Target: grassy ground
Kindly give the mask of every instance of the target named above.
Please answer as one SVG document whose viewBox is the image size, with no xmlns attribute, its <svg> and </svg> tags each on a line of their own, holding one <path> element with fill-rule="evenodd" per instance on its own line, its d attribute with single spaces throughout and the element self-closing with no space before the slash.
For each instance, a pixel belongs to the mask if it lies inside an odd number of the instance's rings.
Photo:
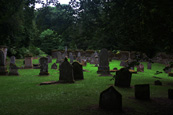
<svg viewBox="0 0 173 115">
<path fill-rule="evenodd" d="M 49 85 L 39 86 L 40 82 L 51 81 L 58 81 L 59 77 L 59 71 L 50 69 L 49 70 L 50 76 L 38 76 L 40 71 L 39 69 L 20 69 L 19 72 L 20 76 L 0 76 L 0 115 L 54 115 L 112 115 L 116 113 L 106 112 L 98 109 L 99 96 L 101 92 L 110 86 L 114 84 L 114 80 L 110 81 L 111 77 L 99 77 L 96 73 L 98 68 L 91 64 L 87 64 L 87 66 L 82 68 L 91 72 L 84 72 L 84 80 L 77 81 L 73 84 L 67 84 Z M 173 101 L 168 99 L 168 89 L 173 87 L 173 77 L 168 77 L 167 73 L 163 73 L 158 75 L 153 74 L 158 70 L 162 71 L 165 66 L 157 63 L 152 65 L 152 70 L 144 69 L 145 73 L 140 72 L 132 75 L 131 88 L 122 88 L 114 87 L 122 94 L 123 104 L 123 114 L 140 115 L 158 115 L 173 114 Z M 137 84 L 146 84 L 144 83 L 150 84 L 151 101 L 139 101 L 134 98 L 134 85 Z M 120 62 L 113 60 L 110 64 L 110 69 L 117 67 L 118 69 L 122 68 L 119 66 Z M 154 83 L 155 80 L 160 80 L 164 86 L 155 86 Z M 16 62 L 17 66 L 23 66 L 23 60 L 17 60 Z M 57 60 L 53 60 L 53 62 L 49 64 L 49 68 L 55 61 Z M 151 76 L 155 76 L 161 78 L 161 79 L 154 78 Z M 33 63 L 38 63 L 38 60 L 34 60 Z M 143 63 L 145 68 L 146 68 L 146 63 Z M 113 75 L 116 73 L 112 73 Z"/>
</svg>

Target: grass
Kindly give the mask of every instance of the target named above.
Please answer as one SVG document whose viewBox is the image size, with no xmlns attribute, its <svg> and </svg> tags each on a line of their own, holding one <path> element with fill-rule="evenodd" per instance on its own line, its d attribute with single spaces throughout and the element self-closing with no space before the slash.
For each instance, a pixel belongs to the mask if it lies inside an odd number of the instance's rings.
<svg viewBox="0 0 173 115">
<path fill-rule="evenodd" d="M 91 72 L 84 72 L 84 80 L 77 81 L 73 84 L 67 84 L 49 85 L 39 86 L 40 82 L 51 81 L 59 81 L 59 71 L 50 69 L 51 65 L 57 60 L 53 59 L 53 63 L 49 63 L 49 76 L 38 76 L 40 71 L 39 69 L 20 69 L 19 72 L 20 76 L 0 76 L 0 115 L 8 115 L 6 114 L 15 115 L 76 115 L 78 114 L 83 115 L 108 115 L 115 114 L 110 112 L 98 109 L 99 97 L 101 92 L 110 86 L 114 84 L 114 80 L 110 81 L 111 77 L 106 76 L 99 77 L 96 72 L 98 68 L 91 64 L 87 63 L 87 66 L 82 68 Z M 158 75 L 153 74 L 158 70 L 163 72 L 164 65 L 156 63 L 152 65 L 152 70 L 145 69 L 143 74 L 141 71 L 137 74 L 133 74 L 131 84 L 132 88 L 124 88 L 114 87 L 122 94 L 123 104 L 123 114 L 141 115 L 148 114 L 157 114 L 157 115 L 173 113 L 173 101 L 168 99 L 168 89 L 173 87 L 173 77 L 168 77 L 167 73 L 162 73 Z M 145 84 L 150 84 L 150 91 L 151 101 L 139 101 L 134 98 L 134 84 Z M 119 65 L 121 61 L 113 60 L 110 64 L 110 69 L 117 67 L 118 69 L 122 68 Z M 163 79 L 159 79 L 162 82 L 163 86 L 155 86 L 154 81 L 158 79 L 152 77 L 153 76 L 157 76 Z M 23 66 L 23 60 L 20 59 L 16 61 L 17 66 Z M 38 63 L 38 59 L 34 59 L 32 63 Z M 145 61 L 143 64 L 146 69 L 147 67 Z M 112 73 L 113 76 L 116 73 Z"/>
</svg>

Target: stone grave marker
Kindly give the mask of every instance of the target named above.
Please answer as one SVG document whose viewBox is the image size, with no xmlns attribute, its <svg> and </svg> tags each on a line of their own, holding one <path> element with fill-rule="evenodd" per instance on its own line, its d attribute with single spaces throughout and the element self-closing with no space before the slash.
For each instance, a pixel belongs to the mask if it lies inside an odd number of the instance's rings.
<svg viewBox="0 0 173 115">
<path fill-rule="evenodd" d="M 147 69 L 151 69 L 152 63 L 149 63 L 148 61 L 147 65 Z"/>
<path fill-rule="evenodd" d="M 31 57 L 27 56 L 29 57 L 25 57 L 25 67 L 23 68 L 28 69 L 29 69 L 33 68 L 32 61 L 32 57 L 30 56 Z"/>
<path fill-rule="evenodd" d="M 168 89 L 168 98 L 173 100 L 173 89 Z"/>
<path fill-rule="evenodd" d="M 141 100 L 150 100 L 150 89 L 149 84 L 141 84 L 139 85 L 135 85 L 135 98 Z"/>
<path fill-rule="evenodd" d="M 121 68 L 120 70 L 116 71 L 115 82 L 115 86 L 122 87 L 130 87 L 132 73 L 130 72 L 128 68 Z"/>
<path fill-rule="evenodd" d="M 74 58 L 72 53 L 71 52 L 69 53 L 70 63 L 73 63 Z"/>
<path fill-rule="evenodd" d="M 74 80 L 83 80 L 84 79 L 83 74 L 83 69 L 82 65 L 77 62 L 73 62 L 72 65 L 73 66 L 73 70 Z"/>
<path fill-rule="evenodd" d="M 143 64 L 139 64 L 137 67 L 137 72 L 144 72 L 144 65 Z"/>
<path fill-rule="evenodd" d="M 97 73 L 102 75 L 106 75 L 104 76 L 109 75 L 110 75 L 110 73 L 109 69 L 110 71 L 109 66 L 108 53 L 107 49 L 102 49 L 100 53 L 99 54 L 99 65 Z"/>
<path fill-rule="evenodd" d="M 48 63 L 52 63 L 52 58 L 49 54 L 47 57 L 48 59 Z"/>
<path fill-rule="evenodd" d="M 122 110 L 122 95 L 112 86 L 110 86 L 110 87 L 102 92 L 101 91 L 99 102 L 99 108 L 104 109 L 102 110 L 107 110 L 117 112 L 121 112 Z"/>
<path fill-rule="evenodd" d="M 49 75 L 48 70 L 48 58 L 44 57 L 41 57 L 40 60 L 40 71 L 39 75 L 41 76 L 42 75 Z"/>
<path fill-rule="evenodd" d="M 57 66 L 55 62 L 53 65 L 52 63 L 51 69 L 57 69 Z"/>
<path fill-rule="evenodd" d="M 10 63 L 15 64 L 15 56 L 12 56 L 10 59 Z"/>
<path fill-rule="evenodd" d="M 61 53 L 62 52 L 57 52 L 57 58 L 56 63 L 61 63 L 63 59 Z"/>
<path fill-rule="evenodd" d="M 68 61 L 66 57 L 63 63 L 61 63 L 60 67 L 59 65 L 60 74 L 59 81 L 63 83 L 74 83 L 73 68 L 73 67 Z"/>
<path fill-rule="evenodd" d="M 4 53 L 1 49 L 0 51 L 0 75 L 7 75 L 8 73 L 6 66 L 5 60 L 4 57 L 5 59 Z"/>
<path fill-rule="evenodd" d="M 10 65 L 9 74 L 7 75 L 13 75 L 18 76 L 19 75 L 18 70 L 19 68 L 15 65 L 17 64 L 10 63 Z"/>
</svg>

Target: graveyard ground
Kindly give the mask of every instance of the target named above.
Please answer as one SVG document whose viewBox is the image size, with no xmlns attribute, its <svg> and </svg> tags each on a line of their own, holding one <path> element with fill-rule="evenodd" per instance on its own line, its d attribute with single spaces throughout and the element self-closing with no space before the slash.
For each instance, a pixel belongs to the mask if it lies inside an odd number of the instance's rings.
<svg viewBox="0 0 173 115">
<path fill-rule="evenodd" d="M 84 72 L 84 80 L 77 81 L 73 84 L 67 84 L 45 85 L 39 86 L 40 82 L 51 81 L 58 81 L 59 77 L 59 71 L 50 69 L 51 65 L 57 60 L 54 59 L 49 65 L 49 76 L 38 76 L 40 71 L 39 69 L 20 69 L 19 72 L 20 76 L 0 76 L 0 115 L 8 115 L 6 114 L 15 115 L 41 115 L 45 114 L 50 115 L 110 115 L 115 113 L 101 110 L 98 108 L 99 100 L 99 96 L 101 92 L 109 87 L 109 86 L 114 85 L 114 80 L 110 81 L 112 77 L 108 76 L 103 77 L 99 77 L 96 72 L 98 68 L 91 64 L 87 63 L 87 67 L 82 67 L 90 72 Z M 168 89 L 173 87 L 173 77 L 168 77 L 167 73 L 163 73 L 156 75 L 153 74 L 158 70 L 163 72 L 164 65 L 156 63 L 152 65 L 152 70 L 144 69 L 144 73 L 140 72 L 132 75 L 131 88 L 126 88 L 114 87 L 122 94 L 123 108 L 123 112 L 120 114 L 135 115 L 160 115 L 173 114 L 173 100 L 168 99 Z M 142 101 L 134 99 L 134 84 L 147 84 L 150 83 L 150 93 L 151 101 Z M 121 61 L 113 60 L 110 64 L 110 69 L 117 67 L 118 69 L 122 68 L 119 65 Z M 163 85 L 161 86 L 155 86 L 154 83 L 155 80 L 160 80 Z M 23 60 L 16 60 L 16 66 L 23 66 Z M 38 60 L 36 58 L 33 63 L 38 63 Z M 144 61 L 144 67 L 147 67 Z M 113 76 L 116 73 L 112 73 Z"/>
</svg>

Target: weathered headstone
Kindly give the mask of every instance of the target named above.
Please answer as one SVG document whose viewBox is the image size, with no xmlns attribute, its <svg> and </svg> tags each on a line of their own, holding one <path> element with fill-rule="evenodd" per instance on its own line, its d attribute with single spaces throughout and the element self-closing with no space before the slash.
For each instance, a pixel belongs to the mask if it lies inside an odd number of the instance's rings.
<svg viewBox="0 0 173 115">
<path fill-rule="evenodd" d="M 49 75 L 48 70 L 48 58 L 44 57 L 41 57 L 40 60 L 40 71 L 39 75 Z"/>
<path fill-rule="evenodd" d="M 116 71 L 115 82 L 115 86 L 122 87 L 130 87 L 132 73 L 128 70 L 130 69 L 124 68 L 122 68 L 118 71 Z"/>
<path fill-rule="evenodd" d="M 108 110 L 116 112 L 121 112 L 122 110 L 122 95 L 112 86 L 110 86 L 110 87 L 102 92 L 101 91 L 99 102 L 99 107 L 104 110 Z"/>
<path fill-rule="evenodd" d="M 51 69 L 57 69 L 57 66 L 55 62 L 53 65 L 52 63 Z"/>
<path fill-rule="evenodd" d="M 74 80 L 83 80 L 84 79 L 83 74 L 83 70 L 82 65 L 77 62 L 74 62 L 72 63 L 73 69 Z"/>
<path fill-rule="evenodd" d="M 82 53 L 78 52 L 76 60 L 80 63 L 81 63 L 81 54 Z"/>
<path fill-rule="evenodd" d="M 73 54 L 71 52 L 69 53 L 70 63 L 73 63 L 74 57 L 73 59 Z"/>
<path fill-rule="evenodd" d="M 49 54 L 47 57 L 48 59 L 48 63 L 52 63 L 52 58 Z"/>
<path fill-rule="evenodd" d="M 151 69 L 152 63 L 149 63 L 148 61 L 147 65 L 147 69 Z"/>
<path fill-rule="evenodd" d="M 15 65 L 17 64 L 10 63 L 10 68 L 8 76 L 9 75 L 17 75 L 18 76 L 19 75 L 18 70 L 19 68 Z"/>
<path fill-rule="evenodd" d="M 63 58 L 62 57 L 61 52 L 57 52 L 57 58 L 56 63 L 62 63 Z"/>
<path fill-rule="evenodd" d="M 137 72 L 144 72 L 144 65 L 143 64 L 139 64 L 137 67 Z"/>
<path fill-rule="evenodd" d="M 135 85 L 135 98 L 141 100 L 150 100 L 150 89 L 149 84 L 141 84 L 139 85 Z"/>
<path fill-rule="evenodd" d="M 168 97 L 169 99 L 173 99 L 173 89 L 168 89 Z"/>
<path fill-rule="evenodd" d="M 0 50 L 4 53 L 4 63 L 6 66 L 6 62 L 7 52 L 7 49 L 8 51 L 7 46 L 0 46 Z"/>
<path fill-rule="evenodd" d="M 61 63 L 60 67 L 59 65 L 60 74 L 59 81 L 63 83 L 74 83 L 73 68 L 73 67 L 68 61 L 66 57 L 63 63 Z"/>
<path fill-rule="evenodd" d="M 10 59 L 10 63 L 15 64 L 15 56 L 12 56 Z"/>
<path fill-rule="evenodd" d="M 6 66 L 5 60 L 4 57 L 5 59 L 4 53 L 1 49 L 0 51 L 0 75 L 7 75 L 8 73 Z"/>
<path fill-rule="evenodd" d="M 159 80 L 157 80 L 153 83 L 156 85 L 162 85 L 162 82 Z"/>
<path fill-rule="evenodd" d="M 102 49 L 100 53 L 99 54 L 99 65 L 97 73 L 103 75 L 110 75 L 110 73 L 109 69 L 110 71 L 109 66 L 108 53 L 107 49 Z"/>
<path fill-rule="evenodd" d="M 29 69 L 33 67 L 32 62 L 32 57 L 31 56 L 29 57 L 25 57 L 25 67 L 23 68 Z"/>
</svg>

